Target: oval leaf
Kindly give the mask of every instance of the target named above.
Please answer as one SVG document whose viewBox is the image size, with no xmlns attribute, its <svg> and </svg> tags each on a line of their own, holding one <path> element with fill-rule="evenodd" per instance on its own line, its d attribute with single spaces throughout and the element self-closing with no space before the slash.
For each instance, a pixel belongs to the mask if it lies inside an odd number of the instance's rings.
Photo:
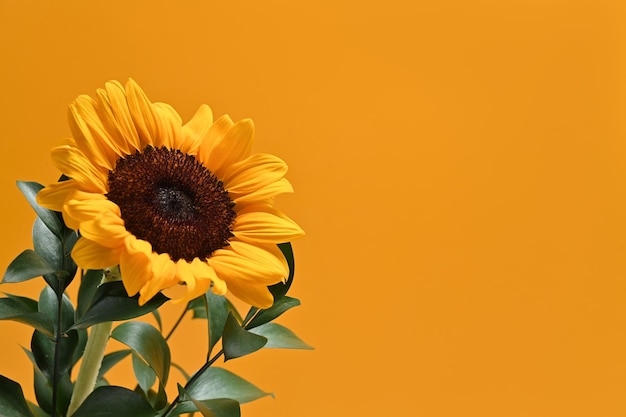
<svg viewBox="0 0 626 417">
<path fill-rule="evenodd" d="M 113 330 L 111 337 L 128 346 L 144 360 L 155 371 L 163 386 L 167 381 L 170 365 L 170 351 L 167 343 L 160 332 L 152 326 L 143 322 L 127 322 L 120 325 Z"/>
<path fill-rule="evenodd" d="M 225 361 L 246 355 L 261 349 L 267 342 L 266 338 L 247 331 L 241 327 L 235 318 L 230 314 L 229 314 L 224 327 L 222 346 L 223 346 Z"/>
<path fill-rule="evenodd" d="M 54 333 L 52 320 L 44 314 L 37 311 L 35 306 L 34 312 L 32 309 L 32 305 L 27 305 L 14 298 L 0 298 L 0 320 L 11 320 L 23 323 L 29 325 L 45 334 L 52 337 Z"/>
<path fill-rule="evenodd" d="M 44 208 L 39 205 L 36 200 L 36 196 L 40 190 L 44 188 L 44 186 L 35 182 L 17 181 L 17 185 L 20 190 L 36 213 L 46 226 L 49 229 L 60 238 L 62 236 L 64 225 L 59 214 L 53 211 Z"/>
<path fill-rule="evenodd" d="M 293 282 L 295 271 L 295 260 L 292 246 L 290 242 L 286 242 L 277 245 L 285 257 L 289 268 L 289 275 L 285 283 L 281 282 L 268 287 L 270 291 L 274 297 L 275 302 L 279 300 L 287 293 L 291 286 Z"/>
<path fill-rule="evenodd" d="M 251 330 L 252 333 L 266 337 L 268 341 L 264 348 L 271 348 L 302 349 L 311 350 L 314 348 L 304 342 L 289 329 L 281 325 L 274 323 L 267 323 Z"/>
<path fill-rule="evenodd" d="M 172 415 L 178 415 L 184 413 L 190 413 L 195 411 L 199 411 L 203 417 L 241 417 L 240 404 L 234 400 L 226 398 L 213 399 L 209 400 L 198 400 L 189 395 L 184 388 L 179 385 L 179 396 L 185 400 L 175 408 Z"/>
<path fill-rule="evenodd" d="M 0 375 L 0 416 L 21 417 L 34 417 L 27 405 L 21 386 L 10 379 Z"/>
<path fill-rule="evenodd" d="M 13 260 L 8 267 L 3 278 L 3 283 L 14 283 L 26 281 L 38 277 L 56 272 L 55 270 L 47 261 L 30 249 L 24 251 Z"/>
<path fill-rule="evenodd" d="M 219 367 L 210 367 L 199 376 L 186 390 L 188 394 L 197 400 L 201 401 L 222 398 L 226 398 L 234 400 L 241 404 L 255 400 L 271 394 L 261 390 L 249 382 L 231 372 Z"/>
<path fill-rule="evenodd" d="M 258 326 L 269 322 L 273 320 L 281 315 L 288 310 L 292 308 L 300 305 L 300 301 L 298 299 L 286 296 L 285 296 L 274 302 L 274 304 L 268 309 L 262 310 L 246 325 L 246 329 L 251 329 Z"/>
<path fill-rule="evenodd" d="M 156 414 L 148 402 L 140 395 L 132 391 L 122 387 L 114 386 L 102 386 L 93 391 L 76 411 L 72 417 L 152 417 Z"/>
<path fill-rule="evenodd" d="M 129 297 L 126 292 L 121 281 L 115 281 L 100 285 L 94 294 L 92 302 L 80 319 L 74 324 L 74 328 L 86 328 L 95 324 L 110 321 L 120 321 L 138 317 L 151 312 L 168 300 L 163 294 L 159 293 L 145 304 L 141 307 L 138 302 L 139 296 Z"/>
</svg>

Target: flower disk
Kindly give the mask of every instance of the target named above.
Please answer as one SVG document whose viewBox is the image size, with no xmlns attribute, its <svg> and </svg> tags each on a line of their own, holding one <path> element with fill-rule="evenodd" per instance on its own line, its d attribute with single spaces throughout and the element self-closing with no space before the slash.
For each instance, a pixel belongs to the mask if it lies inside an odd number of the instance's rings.
<svg viewBox="0 0 626 417">
<path fill-rule="evenodd" d="M 183 259 L 192 262 L 194 258 L 207 259 L 215 250 L 228 246 L 228 239 L 232 237 L 231 226 L 236 215 L 233 209 L 234 204 L 218 179 L 192 156 L 163 147 L 157 149 L 149 147 L 143 151 L 119 160 L 114 170 L 110 171 L 108 180 L 109 190 L 107 197 L 119 206 L 127 230 L 138 238 L 149 242 L 156 253 L 168 253 L 174 262 Z"/>
<path fill-rule="evenodd" d="M 61 212 L 67 226 L 81 233 L 71 254 L 75 261 L 82 269 L 101 269 L 119 265 L 123 283 L 130 297 L 138 293 L 141 305 L 159 292 L 174 287 L 182 288 L 185 293 L 172 296 L 177 301 L 188 301 L 211 289 L 216 293 L 225 294 L 227 290 L 245 302 L 261 308 L 272 306 L 273 298 L 267 287 L 282 281 L 288 276 L 288 264 L 276 244 L 290 241 L 304 234 L 297 224 L 273 207 L 275 196 L 294 191 L 285 177 L 287 165 L 273 154 L 251 154 L 254 129 L 249 119 L 235 123 L 226 115 L 214 121 L 210 108 L 204 104 L 185 125 L 172 106 L 162 103 L 153 103 L 132 79 L 123 85 L 113 80 L 97 91 L 97 99 L 81 95 L 70 105 L 69 120 L 73 137 L 62 140 L 52 151 L 52 160 L 69 180 L 53 183 L 39 192 L 37 199 L 41 206 Z"/>
</svg>

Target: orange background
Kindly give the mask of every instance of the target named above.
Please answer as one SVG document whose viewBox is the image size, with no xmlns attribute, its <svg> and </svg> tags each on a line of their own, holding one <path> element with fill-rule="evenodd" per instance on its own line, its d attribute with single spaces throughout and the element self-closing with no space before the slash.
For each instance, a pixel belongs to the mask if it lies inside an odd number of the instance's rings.
<svg viewBox="0 0 626 417">
<path fill-rule="evenodd" d="M 49 161 L 49 149 L 68 133 L 66 107 L 79 93 L 92 94 L 108 80 L 135 78 L 153 100 L 171 103 L 186 121 L 202 102 L 211 105 L 215 114 L 254 118 L 257 129 L 255 151 L 276 153 L 290 164 L 289 176 L 297 193 L 280 198 L 277 204 L 307 231 L 307 237 L 295 243 L 297 270 L 293 293 L 304 305 L 279 319 L 317 349 L 313 351 L 265 351 L 229 363 L 231 368 L 277 396 L 243 406 L 244 416 L 534 416 L 626 416 L 626 48 L 626 9 L 621 1 L 494 0 L 464 1 L 190 1 L 0 1 L 0 132 L 2 269 L 29 243 L 33 215 L 13 183 L 18 179 L 50 183 L 59 175 Z M 31 387 L 31 368 L 19 345 L 28 346 L 30 330 L 20 325 L 1 322 L 0 372 Z M 175 357 L 190 371 L 201 364 L 205 347 L 202 323 L 186 323 L 172 342 Z M 0 287 L 1 291 L 36 295 L 41 282 Z M 127 362 L 114 376 L 124 381 L 131 369 Z M 168 310 L 166 328 L 178 311 Z"/>
</svg>

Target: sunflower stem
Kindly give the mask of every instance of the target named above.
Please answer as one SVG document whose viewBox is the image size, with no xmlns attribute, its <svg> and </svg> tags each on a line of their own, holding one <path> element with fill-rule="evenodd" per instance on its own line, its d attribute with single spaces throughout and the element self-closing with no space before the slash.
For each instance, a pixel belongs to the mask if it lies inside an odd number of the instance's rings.
<svg viewBox="0 0 626 417">
<path fill-rule="evenodd" d="M 62 311 L 63 293 L 61 290 L 57 290 L 57 315 L 56 319 L 57 323 L 55 334 L 55 346 L 53 368 L 52 405 L 52 417 L 56 417 L 57 409 L 58 383 L 59 379 L 60 355 L 60 346 L 62 334 L 61 332 L 62 320 Z M 62 280 L 60 280 L 60 284 L 60 288 L 62 284 Z"/>
<path fill-rule="evenodd" d="M 67 413 L 68 417 L 70 417 L 78 408 L 94 389 L 108 340 L 110 336 L 112 326 L 112 322 L 105 322 L 94 325 L 91 329 L 88 339 L 83 357 L 83 361 L 80 367 L 74 390 Z"/>
</svg>

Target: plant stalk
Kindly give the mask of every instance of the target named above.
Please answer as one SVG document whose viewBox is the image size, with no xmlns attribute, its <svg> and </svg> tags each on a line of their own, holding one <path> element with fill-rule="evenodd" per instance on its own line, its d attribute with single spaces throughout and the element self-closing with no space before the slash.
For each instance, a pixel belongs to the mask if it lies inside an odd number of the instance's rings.
<svg viewBox="0 0 626 417">
<path fill-rule="evenodd" d="M 104 354 L 111 331 L 112 327 L 112 322 L 105 322 L 97 324 L 92 327 L 90 332 L 81 364 L 69 406 L 67 416 L 70 417 L 78 408 L 94 389 Z"/>
</svg>

